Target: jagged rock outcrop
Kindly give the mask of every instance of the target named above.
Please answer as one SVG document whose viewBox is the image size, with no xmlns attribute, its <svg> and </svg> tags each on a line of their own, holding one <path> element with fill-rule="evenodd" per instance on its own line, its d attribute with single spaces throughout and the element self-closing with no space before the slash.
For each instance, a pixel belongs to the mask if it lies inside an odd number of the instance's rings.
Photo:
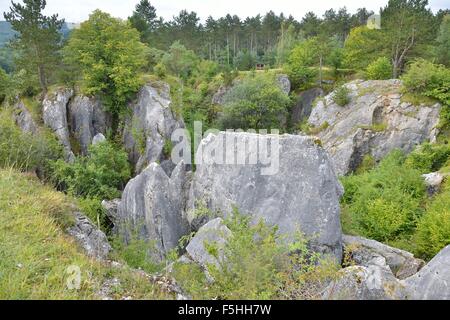
<svg viewBox="0 0 450 320">
<path fill-rule="evenodd" d="M 67 107 L 68 113 L 68 118 L 69 130 L 74 139 L 79 145 L 79 150 L 82 155 L 87 155 L 88 149 L 92 142 L 94 137 L 98 134 L 106 134 L 107 128 L 111 127 L 111 120 L 107 113 L 103 109 L 103 107 L 99 100 L 93 97 L 88 97 L 81 95 L 76 95 L 69 103 Z"/>
<path fill-rule="evenodd" d="M 404 283 L 407 289 L 409 299 L 420 300 L 450 300 L 450 246 L 447 246 L 415 275 L 405 280 Z"/>
<path fill-rule="evenodd" d="M 79 212 L 74 212 L 75 224 L 67 229 L 68 234 L 72 236 L 79 244 L 84 250 L 88 256 L 96 259 L 103 260 L 107 258 L 109 254 L 112 249 L 107 239 L 106 235 L 93 224 L 86 216 Z"/>
<path fill-rule="evenodd" d="M 381 159 L 394 149 L 400 149 L 406 152 L 410 152 L 418 145 L 427 140 L 434 141 L 437 133 L 436 127 L 439 121 L 439 114 L 441 106 L 437 104 L 430 106 L 423 105 L 415 106 L 410 103 L 402 102 L 401 81 L 397 80 L 390 80 L 368 81 L 356 80 L 345 85 L 350 91 L 351 102 L 346 106 L 342 107 L 333 102 L 333 93 L 329 94 L 314 107 L 308 121 L 311 126 L 326 128 L 321 132 L 317 133 L 318 138 L 322 141 L 324 147 L 330 154 L 334 162 L 338 174 L 343 175 L 353 171 L 359 166 L 365 155 L 371 154 L 377 161 Z"/>
<path fill-rule="evenodd" d="M 317 252 L 332 254 L 340 261 L 342 250 L 339 199 L 343 191 L 327 154 L 320 146 L 316 145 L 311 137 L 288 135 L 277 136 L 242 133 L 222 132 L 216 135 L 211 134 L 203 140 L 197 153 L 197 167 L 191 187 L 188 212 L 196 212 L 192 209 L 204 204 L 213 212 L 219 211 L 225 215 L 231 214 L 235 205 L 242 214 L 252 214 L 255 220 L 263 219 L 269 224 L 278 226 L 280 232 L 290 238 L 299 230 L 311 238 L 311 247 Z M 247 159 L 247 164 L 224 165 L 215 163 L 208 148 L 221 141 L 234 141 L 237 147 L 224 150 L 227 159 Z M 264 172 L 268 167 L 259 161 L 254 164 L 248 164 L 257 147 L 255 143 L 259 144 L 260 151 L 266 145 L 272 147 L 274 171 Z M 238 148 L 247 145 L 246 152 L 238 152 Z M 195 222 L 197 217 L 188 216 L 190 223 Z M 203 158 L 200 164 L 199 157 Z"/>
<path fill-rule="evenodd" d="M 182 120 L 177 120 L 171 109 L 170 86 L 163 82 L 150 85 L 146 85 L 139 91 L 136 102 L 130 106 L 134 113 L 127 123 L 124 132 L 124 145 L 129 154 L 129 159 L 135 166 L 135 170 L 138 174 L 149 164 L 156 161 L 161 162 L 165 160 L 169 156 L 164 154 L 164 147 L 167 142 L 171 140 L 171 136 L 174 131 L 179 128 L 184 128 L 184 124 Z"/>
<path fill-rule="evenodd" d="M 43 118 L 45 125 L 52 129 L 63 146 L 64 147 L 65 157 L 67 161 L 73 161 L 75 157 L 71 147 L 67 118 L 67 106 L 74 93 L 72 89 L 59 89 L 54 92 L 46 95 L 43 101 Z"/>
<path fill-rule="evenodd" d="M 313 88 L 302 92 L 298 95 L 297 102 L 293 108 L 291 112 L 291 123 L 294 125 L 301 123 L 304 119 L 308 119 L 312 111 L 314 101 L 325 93 L 323 91 L 321 88 Z"/>
<path fill-rule="evenodd" d="M 184 169 L 184 163 L 180 162 L 174 170 L 170 178 L 157 163 L 152 163 L 137 176 L 128 183 L 123 193 L 117 212 L 117 220 L 116 225 L 119 231 L 128 241 L 133 235 L 143 239 L 154 245 L 154 249 L 150 253 L 153 258 L 161 261 L 166 253 L 177 246 L 180 238 L 189 233 L 189 226 L 183 212 L 186 199 L 184 195 L 185 185 L 188 173 Z"/>
<path fill-rule="evenodd" d="M 13 116 L 16 123 L 22 131 L 28 133 L 33 134 L 33 135 L 38 133 L 39 131 L 38 126 L 34 120 L 30 112 L 26 106 L 24 105 L 23 101 L 19 101 L 13 106 L 14 111 Z"/>
<path fill-rule="evenodd" d="M 409 252 L 388 246 L 374 240 L 367 239 L 360 237 L 344 235 L 343 238 L 343 242 L 345 249 L 351 260 L 359 266 L 369 267 L 374 259 L 384 258 L 386 263 L 394 274 L 399 279 L 404 279 L 413 275 L 419 271 L 425 264 L 424 260 L 417 259 Z"/>
</svg>

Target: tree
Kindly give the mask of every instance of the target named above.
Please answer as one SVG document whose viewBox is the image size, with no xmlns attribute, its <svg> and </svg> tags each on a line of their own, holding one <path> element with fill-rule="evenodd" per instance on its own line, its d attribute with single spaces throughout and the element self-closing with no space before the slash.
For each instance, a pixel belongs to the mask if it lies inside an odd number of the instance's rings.
<svg viewBox="0 0 450 320">
<path fill-rule="evenodd" d="M 289 54 L 294 47 L 297 41 L 297 36 L 296 31 L 294 25 L 283 22 L 281 25 L 281 33 L 277 47 L 277 58 L 276 60 L 278 65 L 281 66 L 287 61 Z"/>
<path fill-rule="evenodd" d="M 450 66 L 450 14 L 448 14 L 443 17 L 439 32 L 437 39 L 437 54 L 439 62 L 447 66 Z"/>
<path fill-rule="evenodd" d="M 16 50 L 18 54 L 15 62 L 17 69 L 25 69 L 29 75 L 35 76 L 42 90 L 46 92 L 50 76 L 55 69 L 60 59 L 59 52 L 61 45 L 61 34 L 59 33 L 64 23 L 63 19 L 59 20 L 58 15 L 46 16 L 41 13 L 46 6 L 46 0 L 24 0 L 23 4 L 11 2 L 10 12 L 4 14 L 5 20 L 11 23 L 12 27 L 17 33 L 11 42 L 11 46 Z"/>
<path fill-rule="evenodd" d="M 81 24 L 80 28 L 74 31 L 65 49 L 65 61 L 80 68 L 85 94 L 100 95 L 106 106 L 113 116 L 114 128 L 118 125 L 119 116 L 125 112 L 127 101 L 135 94 L 142 84 L 138 73 L 144 65 L 145 46 L 139 40 L 139 32 L 121 20 L 112 17 L 108 14 L 97 10 L 92 13 L 87 21 Z"/>
<path fill-rule="evenodd" d="M 363 25 L 352 29 L 349 36 L 345 42 L 343 56 L 343 63 L 345 67 L 361 70 L 366 69 L 369 63 L 384 55 L 389 56 L 387 50 L 384 46 L 382 40 L 382 34 L 380 30 L 372 30 Z"/>
<path fill-rule="evenodd" d="M 223 114 L 219 120 L 223 129 L 269 129 L 274 128 L 278 129 L 282 128 L 283 123 L 283 119 L 287 114 L 287 108 L 290 102 L 289 98 L 276 83 L 274 77 L 263 74 L 254 77 L 250 77 L 243 80 L 236 84 L 224 97 L 224 105 Z"/>
<path fill-rule="evenodd" d="M 172 45 L 169 50 L 162 59 L 162 62 L 170 73 L 185 80 L 187 80 L 194 70 L 198 63 L 198 58 L 192 50 L 188 50 L 179 41 L 175 41 Z"/>
<path fill-rule="evenodd" d="M 427 8 L 428 0 L 389 0 L 388 4 L 381 12 L 383 40 L 379 43 L 389 50 L 393 69 L 393 77 L 397 78 L 405 63 L 408 57 L 420 44 L 429 43 L 433 38 L 433 13 Z"/>
<path fill-rule="evenodd" d="M 0 67 L 0 104 L 2 103 L 5 98 L 7 94 L 8 89 L 10 80 L 9 81 L 9 77 L 3 69 L 3 68 Z"/>
</svg>

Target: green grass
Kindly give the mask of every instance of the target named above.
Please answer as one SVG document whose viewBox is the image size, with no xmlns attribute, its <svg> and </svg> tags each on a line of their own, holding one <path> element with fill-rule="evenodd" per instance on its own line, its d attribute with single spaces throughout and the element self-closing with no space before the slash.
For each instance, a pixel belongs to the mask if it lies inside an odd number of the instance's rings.
<svg viewBox="0 0 450 320">
<path fill-rule="evenodd" d="M 97 293 L 105 280 L 116 277 L 120 279 L 121 285 L 112 294 L 113 298 L 119 299 L 125 296 L 130 296 L 135 299 L 154 299 L 171 298 L 171 296 L 164 294 L 149 281 L 128 268 L 114 268 L 109 265 L 87 258 L 75 242 L 62 231 L 72 223 L 71 206 L 72 199 L 46 186 L 30 175 L 19 173 L 11 169 L 0 169 L 0 299 L 54 299 L 58 300 L 73 299 L 99 299 Z M 66 272 L 68 267 L 74 265 L 79 266 L 81 273 L 81 286 L 79 290 L 69 290 L 66 285 L 70 275 Z"/>
</svg>

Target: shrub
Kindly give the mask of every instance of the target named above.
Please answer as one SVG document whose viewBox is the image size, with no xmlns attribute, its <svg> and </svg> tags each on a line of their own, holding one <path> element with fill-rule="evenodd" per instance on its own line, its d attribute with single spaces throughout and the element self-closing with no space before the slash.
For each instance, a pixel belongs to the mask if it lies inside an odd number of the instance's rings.
<svg viewBox="0 0 450 320">
<path fill-rule="evenodd" d="M 447 162 L 450 157 L 450 145 L 444 145 L 425 143 L 414 150 L 407 158 L 405 164 L 415 169 L 419 170 L 422 174 L 438 171 Z"/>
<path fill-rule="evenodd" d="M 350 90 L 346 87 L 344 86 L 340 86 L 335 90 L 332 98 L 335 103 L 340 106 L 343 107 L 350 103 L 351 99 L 349 95 L 350 94 Z"/>
<path fill-rule="evenodd" d="M 219 120 L 223 129 L 261 129 L 282 128 L 290 101 L 289 96 L 284 93 L 277 84 L 273 75 L 260 74 L 254 77 L 247 77 L 235 85 L 224 97 L 224 102 L 223 115 Z"/>
<path fill-rule="evenodd" d="M 183 288 L 192 288 L 194 298 L 245 299 L 310 299 L 317 298 L 324 282 L 335 276 L 338 266 L 330 260 L 322 259 L 319 255 L 308 250 L 306 239 L 299 232 L 295 242 L 287 244 L 286 239 L 278 234 L 276 227 L 270 227 L 261 221 L 256 224 L 251 223 L 251 217 L 242 215 L 236 211 L 225 221 L 233 235 L 228 241 L 224 249 L 224 257 L 218 269 L 215 265 L 209 265 L 207 270 L 215 281 L 207 286 L 195 266 L 183 266 L 176 279 L 185 284 Z M 217 250 L 212 246 L 208 249 L 212 255 L 217 254 Z M 191 280 L 191 273 L 198 276 Z M 192 273 L 185 270 L 190 269 Z"/>
<path fill-rule="evenodd" d="M 346 212 L 345 229 L 364 236 L 380 241 L 391 241 L 412 234 L 416 225 L 418 217 L 422 214 L 421 203 L 425 196 L 425 186 L 419 171 L 404 165 L 405 157 L 400 151 L 394 151 L 383 160 L 378 167 L 359 175 L 354 175 L 342 178 L 345 191 L 342 203 Z"/>
<path fill-rule="evenodd" d="M 409 66 L 408 70 L 402 77 L 403 82 L 406 89 L 415 93 L 421 94 L 438 100 L 448 107 L 450 104 L 450 70 L 441 65 L 434 64 L 428 61 L 420 59 L 416 61 Z"/>
<path fill-rule="evenodd" d="M 415 236 L 416 250 L 416 254 L 425 259 L 430 259 L 445 247 L 450 244 L 450 185 L 447 183 L 442 193 L 436 196 L 427 207 L 427 211 L 420 220 L 417 227 L 417 232 Z"/>
<path fill-rule="evenodd" d="M 59 159 L 62 155 L 62 149 L 54 135 L 44 129 L 39 133 L 35 135 L 23 132 L 13 121 L 11 110 L 7 109 L 0 110 L 0 167 L 13 167 L 25 171 L 40 169 L 39 170 L 43 178 L 47 178 L 50 173 L 49 161 Z"/>
<path fill-rule="evenodd" d="M 390 79 L 392 75 L 392 66 L 388 58 L 384 57 L 381 57 L 376 60 L 370 64 L 368 66 L 366 70 L 366 77 L 371 80 L 381 80 Z"/>
<path fill-rule="evenodd" d="M 60 160 L 53 163 L 54 173 L 53 179 L 58 186 L 77 196 L 105 199 L 112 199 L 118 197 L 120 194 L 119 190 L 122 189 L 131 174 L 126 152 L 118 148 L 109 142 L 103 142 L 89 148 L 89 155 L 85 157 L 79 157 L 71 164 Z"/>
</svg>

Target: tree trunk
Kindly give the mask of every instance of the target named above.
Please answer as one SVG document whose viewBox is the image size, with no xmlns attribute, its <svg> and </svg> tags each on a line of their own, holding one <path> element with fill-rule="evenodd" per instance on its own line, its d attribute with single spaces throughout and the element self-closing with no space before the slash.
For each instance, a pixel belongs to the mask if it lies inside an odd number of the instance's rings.
<svg viewBox="0 0 450 320">
<path fill-rule="evenodd" d="M 47 90 L 47 83 L 45 74 L 42 66 L 40 64 L 38 67 L 38 73 L 40 85 L 43 91 L 46 92 Z"/>
</svg>

